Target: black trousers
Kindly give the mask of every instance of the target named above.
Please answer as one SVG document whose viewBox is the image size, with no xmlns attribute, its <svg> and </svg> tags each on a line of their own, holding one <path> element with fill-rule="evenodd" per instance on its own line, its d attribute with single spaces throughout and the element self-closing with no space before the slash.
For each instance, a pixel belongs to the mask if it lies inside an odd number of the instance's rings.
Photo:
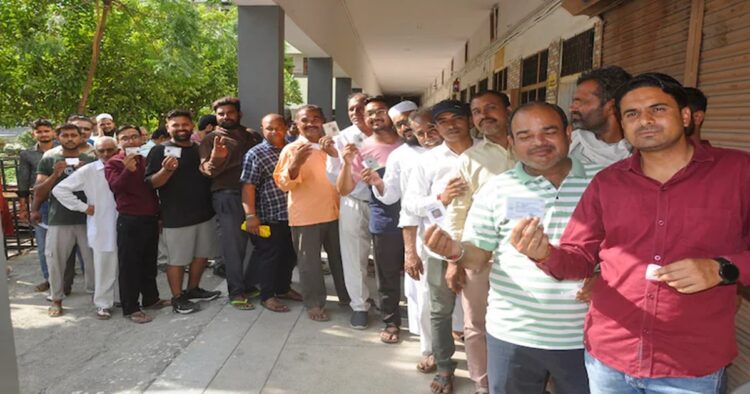
<svg viewBox="0 0 750 394">
<path fill-rule="evenodd" d="M 124 315 L 129 315 L 140 310 L 139 301 L 140 295 L 143 306 L 150 306 L 159 301 L 159 292 L 156 284 L 157 268 L 158 242 L 159 233 L 158 228 L 158 218 L 154 216 L 133 216 L 120 214 L 117 221 L 117 238 L 119 269 L 118 281 L 122 306 Z"/>
<path fill-rule="evenodd" d="M 394 324 L 397 326 L 401 326 L 401 317 L 399 305 L 401 294 L 401 285 L 402 281 L 401 274 L 404 264 L 404 250 L 403 237 L 401 231 L 373 234 L 374 257 L 376 269 L 376 277 L 378 290 L 380 298 L 382 319 L 386 324 Z"/>
<path fill-rule="evenodd" d="M 292 272 L 296 264 L 296 255 L 292 241 L 291 232 L 287 221 L 268 224 L 271 230 L 271 237 L 265 238 L 255 235 L 251 235 L 255 248 L 252 255 L 250 263 L 247 269 L 252 269 L 256 271 L 252 276 L 258 279 L 260 284 L 261 299 L 264 301 L 277 295 L 287 293 L 290 289 Z"/>
</svg>

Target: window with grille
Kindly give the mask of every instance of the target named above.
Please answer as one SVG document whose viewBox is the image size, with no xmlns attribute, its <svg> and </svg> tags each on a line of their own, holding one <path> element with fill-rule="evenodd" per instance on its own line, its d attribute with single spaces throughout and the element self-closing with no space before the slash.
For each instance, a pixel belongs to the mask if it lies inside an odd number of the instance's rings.
<svg viewBox="0 0 750 394">
<path fill-rule="evenodd" d="M 548 50 L 544 50 L 524 59 L 522 63 L 521 78 L 520 100 L 522 104 L 531 101 L 544 101 L 546 97 L 547 69 L 548 57 Z"/>
<path fill-rule="evenodd" d="M 485 78 L 480 81 L 478 85 L 478 93 L 480 93 L 484 92 L 488 90 L 488 78 Z"/>
<path fill-rule="evenodd" d="M 497 71 L 493 75 L 493 90 L 498 91 L 507 91 L 507 68 Z"/>
<path fill-rule="evenodd" d="M 594 28 L 577 35 L 563 42 L 562 57 L 561 76 L 573 75 L 591 69 L 593 65 L 594 35 Z"/>
<path fill-rule="evenodd" d="M 464 89 L 460 91 L 460 101 L 462 102 L 466 102 L 467 98 L 467 89 Z"/>
</svg>

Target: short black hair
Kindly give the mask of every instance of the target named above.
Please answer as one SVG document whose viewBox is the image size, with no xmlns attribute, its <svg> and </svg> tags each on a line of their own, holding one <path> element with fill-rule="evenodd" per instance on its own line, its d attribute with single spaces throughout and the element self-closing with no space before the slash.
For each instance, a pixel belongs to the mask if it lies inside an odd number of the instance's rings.
<svg viewBox="0 0 750 394">
<path fill-rule="evenodd" d="M 707 99 L 703 92 L 699 89 L 694 87 L 684 87 L 685 92 L 687 96 L 688 101 L 688 105 L 694 113 L 696 111 L 701 111 L 705 112 L 707 109 Z"/>
<path fill-rule="evenodd" d="M 579 85 L 587 81 L 595 81 L 597 85 L 596 95 L 600 98 L 600 105 L 603 105 L 610 100 L 614 98 L 618 88 L 630 80 L 633 76 L 617 65 L 611 65 L 588 71 L 582 74 L 577 80 L 576 85 Z"/>
<path fill-rule="evenodd" d="M 75 130 L 80 134 L 82 133 L 81 132 L 80 128 L 76 125 L 72 123 L 65 123 L 55 128 L 55 134 L 59 136 L 63 130 Z"/>
<path fill-rule="evenodd" d="M 667 74 L 659 73 L 644 73 L 633 78 L 617 90 L 615 97 L 615 102 L 616 114 L 619 120 L 621 116 L 621 109 L 620 104 L 623 97 L 632 90 L 643 87 L 656 87 L 672 97 L 677 103 L 680 110 L 684 108 L 688 105 L 688 99 L 685 90 L 677 80 Z"/>
<path fill-rule="evenodd" d="M 296 120 L 299 113 L 305 110 L 310 110 L 317 111 L 325 123 L 325 115 L 321 107 L 313 104 L 305 104 L 297 109 L 295 115 L 294 119 Z"/>
<path fill-rule="evenodd" d="M 176 117 L 187 117 L 192 123 L 192 115 L 190 111 L 179 109 L 173 109 L 167 113 L 165 119 L 169 120 Z"/>
<path fill-rule="evenodd" d="M 367 105 L 371 103 L 381 103 L 387 107 L 389 107 L 389 105 L 385 97 L 381 96 L 372 96 L 374 97 L 369 97 L 364 101 L 365 105 Z"/>
<path fill-rule="evenodd" d="M 122 125 L 116 129 L 115 134 L 117 137 L 122 132 L 128 129 L 133 129 L 137 131 L 139 135 L 141 135 L 141 131 L 140 130 L 137 126 L 130 124 L 125 124 L 123 125 Z"/>
<path fill-rule="evenodd" d="M 198 130 L 204 130 L 210 125 L 216 126 L 218 125 L 216 116 L 212 114 L 208 115 L 205 115 L 200 118 L 198 124 Z"/>
<path fill-rule="evenodd" d="M 35 130 L 36 129 L 41 126 L 46 126 L 52 128 L 53 128 L 53 125 L 51 121 L 47 119 L 43 118 L 38 118 L 30 123 L 30 127 Z"/>
<path fill-rule="evenodd" d="M 562 123 L 563 127 L 563 131 L 567 129 L 569 122 L 566 114 L 564 110 L 560 107 L 558 105 L 542 101 L 532 101 L 524 104 L 512 111 L 508 119 L 508 125 L 509 135 L 513 138 L 512 126 L 512 122 L 516 115 L 529 109 L 533 107 L 541 107 L 551 109 L 555 111 L 558 115 Z"/>
<path fill-rule="evenodd" d="M 212 108 L 215 112 L 219 107 L 227 105 L 233 105 L 238 112 L 242 111 L 241 110 L 240 100 L 236 97 L 230 96 L 225 96 L 218 99 L 212 103 Z"/>
<path fill-rule="evenodd" d="M 485 90 L 474 95 L 471 100 L 473 101 L 474 99 L 489 95 L 494 96 L 501 100 L 504 106 L 506 107 L 510 107 L 511 105 L 509 97 L 504 93 L 493 90 Z"/>
<path fill-rule="evenodd" d="M 151 134 L 150 140 L 156 140 L 165 137 L 170 138 L 170 136 L 167 130 L 164 126 L 162 126 L 158 128 Z"/>
</svg>

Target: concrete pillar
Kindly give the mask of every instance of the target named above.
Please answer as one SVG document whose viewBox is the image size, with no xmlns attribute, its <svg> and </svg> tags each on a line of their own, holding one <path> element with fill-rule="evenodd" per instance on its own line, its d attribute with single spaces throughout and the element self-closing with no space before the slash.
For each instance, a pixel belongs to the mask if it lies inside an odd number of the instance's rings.
<svg viewBox="0 0 750 394">
<path fill-rule="evenodd" d="M 5 256 L 5 251 L 3 239 L 3 235 L 0 233 L 0 338 L 3 338 L 0 342 L 0 393 L 14 394 L 19 393 L 18 369 L 17 365 L 14 338 L 10 313 L 8 286 L 6 278 L 6 268 L 7 262 Z"/>
<path fill-rule="evenodd" d="M 348 97 L 352 92 L 351 84 L 352 86 L 351 78 L 336 78 L 335 83 L 335 100 L 336 114 L 335 119 L 338 125 L 342 129 L 351 125 L 351 123 L 348 114 Z"/>
<path fill-rule="evenodd" d="M 260 121 L 264 115 L 273 112 L 283 114 L 284 97 L 283 92 L 284 38 L 284 12 L 280 6 L 238 6 L 238 85 L 243 115 L 242 124 L 260 131 Z"/>
<path fill-rule="evenodd" d="M 332 109 L 333 63 L 331 58 L 308 58 L 308 93 L 307 102 L 318 106 L 322 108 L 327 120 L 331 120 Z"/>
</svg>

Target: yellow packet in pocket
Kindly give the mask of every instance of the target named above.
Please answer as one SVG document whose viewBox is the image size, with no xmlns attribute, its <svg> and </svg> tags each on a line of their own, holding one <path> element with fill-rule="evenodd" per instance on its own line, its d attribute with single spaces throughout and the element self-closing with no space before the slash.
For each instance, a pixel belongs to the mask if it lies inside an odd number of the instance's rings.
<svg viewBox="0 0 750 394">
<path fill-rule="evenodd" d="M 263 238 L 267 238 L 271 236 L 271 231 L 270 226 L 266 225 L 260 225 L 259 228 L 259 236 Z"/>
</svg>

